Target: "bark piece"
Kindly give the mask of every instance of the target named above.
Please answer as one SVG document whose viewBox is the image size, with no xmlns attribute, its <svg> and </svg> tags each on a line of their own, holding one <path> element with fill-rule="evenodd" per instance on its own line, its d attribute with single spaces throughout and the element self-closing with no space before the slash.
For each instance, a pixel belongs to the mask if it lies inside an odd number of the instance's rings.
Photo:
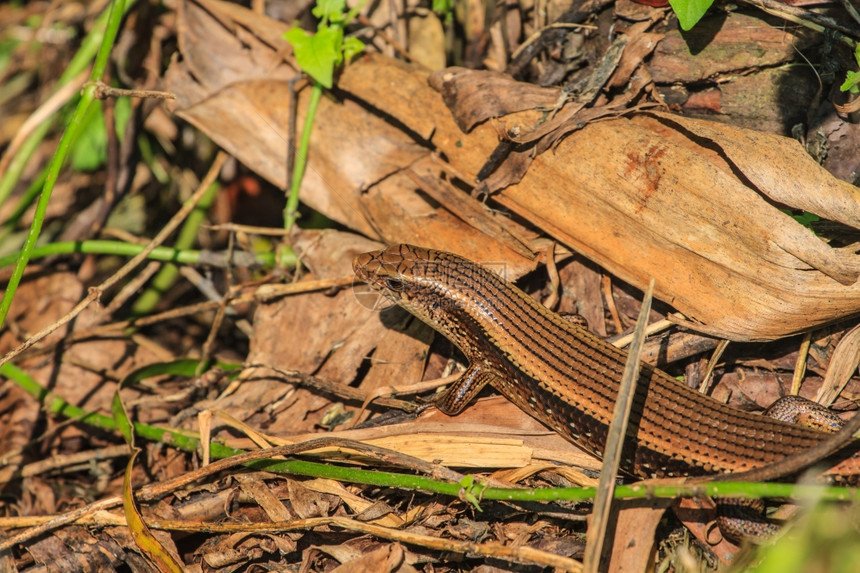
<svg viewBox="0 0 860 573">
<path fill-rule="evenodd" d="M 649 65 L 655 83 L 695 83 L 733 72 L 771 67 L 793 60 L 797 54 L 796 50 L 806 48 L 815 37 L 800 27 L 786 28 L 780 20 L 767 16 L 752 16 L 737 12 L 733 12 L 724 18 L 705 18 L 691 30 L 683 33 L 677 29 L 669 31 L 654 53 Z"/>
</svg>

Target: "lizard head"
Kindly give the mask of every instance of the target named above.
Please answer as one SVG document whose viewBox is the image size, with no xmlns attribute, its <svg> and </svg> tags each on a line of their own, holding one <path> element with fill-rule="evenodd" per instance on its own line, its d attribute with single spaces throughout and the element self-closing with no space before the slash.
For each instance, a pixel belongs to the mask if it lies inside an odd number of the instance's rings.
<svg viewBox="0 0 860 573">
<path fill-rule="evenodd" d="M 457 344 L 462 336 L 463 321 L 468 319 L 469 314 L 483 307 L 481 294 L 485 289 L 475 287 L 500 278 L 475 263 L 457 255 L 400 243 L 385 249 L 361 254 L 354 259 L 353 268 L 358 278 L 423 321 L 431 325 Z"/>
</svg>

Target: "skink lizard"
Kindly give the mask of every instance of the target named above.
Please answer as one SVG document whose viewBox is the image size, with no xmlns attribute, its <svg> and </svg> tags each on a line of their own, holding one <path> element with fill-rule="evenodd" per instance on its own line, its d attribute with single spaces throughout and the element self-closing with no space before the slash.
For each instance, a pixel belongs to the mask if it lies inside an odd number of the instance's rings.
<svg viewBox="0 0 860 573">
<path fill-rule="evenodd" d="M 541 305 L 527 294 L 490 271 L 460 256 L 403 244 L 356 256 L 353 266 L 357 276 L 444 335 L 462 351 L 471 365 L 436 404 L 447 414 L 458 414 L 488 383 L 518 407 L 593 455 L 601 456 L 627 354 Z M 658 369 L 643 363 L 634 403 L 621 470 L 639 478 L 703 475 L 743 471 L 769 464 L 821 442 L 828 434 L 816 430 L 745 412 L 721 403 L 686 386 Z M 833 482 L 854 482 L 860 473 L 860 458 L 847 451 L 825 472 Z"/>
</svg>

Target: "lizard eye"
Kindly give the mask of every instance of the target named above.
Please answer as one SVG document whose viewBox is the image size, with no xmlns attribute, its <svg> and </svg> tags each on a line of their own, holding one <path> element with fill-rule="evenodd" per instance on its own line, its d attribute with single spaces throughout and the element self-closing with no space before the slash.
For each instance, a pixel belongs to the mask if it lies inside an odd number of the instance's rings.
<svg viewBox="0 0 860 573">
<path fill-rule="evenodd" d="M 404 282 L 402 280 L 394 278 L 385 278 L 384 281 L 385 287 L 390 290 L 398 292 L 403 290 L 404 286 Z"/>
</svg>

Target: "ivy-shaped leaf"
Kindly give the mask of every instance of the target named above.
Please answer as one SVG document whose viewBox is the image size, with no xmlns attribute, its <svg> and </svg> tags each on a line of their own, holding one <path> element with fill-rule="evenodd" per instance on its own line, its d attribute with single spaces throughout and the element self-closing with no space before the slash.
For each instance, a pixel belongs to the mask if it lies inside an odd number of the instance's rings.
<svg viewBox="0 0 860 573">
<path fill-rule="evenodd" d="M 296 59 L 301 69 L 326 88 L 332 88 L 334 69 L 342 60 L 342 53 L 339 49 L 343 41 L 343 33 L 340 27 L 327 27 L 320 26 L 316 34 L 311 35 L 298 27 L 288 30 L 285 36 L 287 40 L 293 47 Z"/>
<path fill-rule="evenodd" d="M 346 0 L 318 0 L 315 7 L 312 10 L 312 14 L 321 20 L 321 26 L 330 22 L 338 24 L 342 23 L 344 16 L 344 11 L 346 7 Z"/>
<path fill-rule="evenodd" d="M 846 79 L 840 87 L 840 91 L 849 91 L 860 83 L 860 72 L 852 71 L 848 71 L 846 74 Z"/>
<path fill-rule="evenodd" d="M 704 15 L 713 3 L 713 0 L 669 0 L 670 5 L 677 16 L 682 30 L 687 31 L 691 29 Z"/>
<path fill-rule="evenodd" d="M 365 46 L 360 40 L 354 37 L 348 37 L 343 40 L 342 48 L 343 54 L 345 60 L 350 60 L 353 56 L 357 55 L 363 51 Z"/>
</svg>

